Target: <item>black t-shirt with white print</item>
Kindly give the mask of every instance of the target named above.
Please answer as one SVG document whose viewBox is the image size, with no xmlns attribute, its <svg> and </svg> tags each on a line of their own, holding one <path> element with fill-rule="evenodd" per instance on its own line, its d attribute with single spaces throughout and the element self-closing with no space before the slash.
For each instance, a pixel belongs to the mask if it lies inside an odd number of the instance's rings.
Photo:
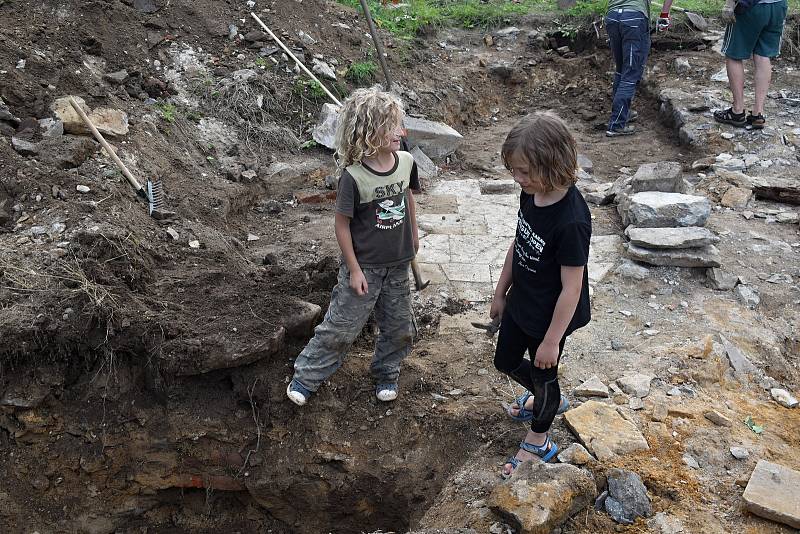
<svg viewBox="0 0 800 534">
<path fill-rule="evenodd" d="M 340 177 L 337 196 L 336 211 L 350 218 L 350 230 L 355 255 L 360 267 L 387 267 L 409 262 L 415 257 L 410 215 L 408 209 L 408 190 L 416 191 L 420 190 L 417 166 L 409 152 L 399 151 L 394 153 L 395 161 L 393 168 L 385 172 L 377 172 L 365 164 L 356 164 L 347 167 Z"/>
<path fill-rule="evenodd" d="M 529 336 L 543 338 L 550 324 L 562 286 L 560 272 L 562 266 L 587 266 L 591 233 L 591 218 L 589 208 L 577 188 L 572 185 L 563 199 L 549 206 L 539 207 L 534 204 L 534 196 L 522 192 L 513 254 L 512 283 L 508 306 L 512 317 Z M 590 310 L 587 267 L 584 272 L 580 298 L 574 315 L 566 331 L 566 336 L 590 321 Z"/>
</svg>

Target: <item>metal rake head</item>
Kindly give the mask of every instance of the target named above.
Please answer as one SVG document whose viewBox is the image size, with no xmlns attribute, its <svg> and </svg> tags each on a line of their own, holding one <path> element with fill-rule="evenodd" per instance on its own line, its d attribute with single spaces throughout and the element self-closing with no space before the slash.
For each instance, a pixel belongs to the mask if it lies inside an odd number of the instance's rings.
<svg viewBox="0 0 800 534">
<path fill-rule="evenodd" d="M 164 211 L 165 206 L 163 188 L 161 180 L 156 178 L 156 179 L 147 181 L 147 189 L 149 204 L 149 213 L 152 217 L 154 211 Z"/>
</svg>

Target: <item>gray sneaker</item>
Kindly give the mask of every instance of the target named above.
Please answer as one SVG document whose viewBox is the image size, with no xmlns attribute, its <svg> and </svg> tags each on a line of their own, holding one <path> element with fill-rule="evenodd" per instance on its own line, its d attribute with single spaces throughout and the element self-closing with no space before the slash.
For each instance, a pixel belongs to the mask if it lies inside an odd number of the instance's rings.
<svg viewBox="0 0 800 534">
<path fill-rule="evenodd" d="M 626 136 L 635 134 L 636 130 L 633 126 L 627 125 L 623 128 L 612 130 L 606 130 L 606 136 L 609 137 Z"/>
</svg>

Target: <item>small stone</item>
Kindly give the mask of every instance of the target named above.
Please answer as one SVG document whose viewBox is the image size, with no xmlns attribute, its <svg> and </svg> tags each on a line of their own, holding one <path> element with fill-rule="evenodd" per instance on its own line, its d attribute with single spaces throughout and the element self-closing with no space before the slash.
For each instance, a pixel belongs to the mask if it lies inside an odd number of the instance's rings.
<svg viewBox="0 0 800 534">
<path fill-rule="evenodd" d="M 742 208 L 746 206 L 752 197 L 753 193 L 752 189 L 735 186 L 732 186 L 724 193 L 720 201 L 723 206 L 733 208 Z"/>
<path fill-rule="evenodd" d="M 684 454 L 682 457 L 682 461 L 689 467 L 693 469 L 698 469 L 701 467 L 700 466 L 695 458 L 688 454 Z"/>
<path fill-rule="evenodd" d="M 740 447 L 730 447 L 730 453 L 737 459 L 741 460 L 745 459 L 749 457 L 749 452 L 746 448 Z"/>
<path fill-rule="evenodd" d="M 652 513 L 651 505 L 647 490 L 638 474 L 630 471 L 614 468 L 608 472 L 608 487 L 609 494 L 605 501 L 605 510 L 615 522 L 623 524 L 633 524 L 638 517 L 649 517 Z"/>
<path fill-rule="evenodd" d="M 626 259 L 614 270 L 615 273 L 623 277 L 636 279 L 637 280 L 644 280 L 648 278 L 650 274 L 650 270 L 645 267 Z"/>
<path fill-rule="evenodd" d="M 681 57 L 677 57 L 673 62 L 673 69 L 679 74 L 687 74 L 691 69 L 689 61 L 685 58 Z"/>
<path fill-rule="evenodd" d="M 201 248 L 199 247 L 201 246 L 199 241 L 197 240 L 190 240 L 188 244 L 190 248 L 197 249 Z"/>
<path fill-rule="evenodd" d="M 644 402 L 641 398 L 635 397 L 631 397 L 629 400 L 628 404 L 630 409 L 636 411 L 644 409 Z"/>
<path fill-rule="evenodd" d="M 674 387 L 667 391 L 667 395 L 669 396 L 673 396 L 680 397 L 682 394 L 681 389 L 678 387 Z"/>
<path fill-rule="evenodd" d="M 753 309 L 757 307 L 760 303 L 760 298 L 757 292 L 749 286 L 740 284 L 734 290 L 738 299 L 747 307 Z"/>
<path fill-rule="evenodd" d="M 729 140 L 734 138 L 734 134 L 728 132 L 724 132 L 719 135 L 724 139 Z"/>
<path fill-rule="evenodd" d="M 254 234 L 250 233 L 248 233 L 247 237 L 247 241 L 249 242 L 256 241 L 260 240 L 260 237 Z"/>
<path fill-rule="evenodd" d="M 716 425 L 721 426 L 728 427 L 732 427 L 732 421 L 727 417 L 719 412 L 715 410 L 711 410 L 704 413 L 704 417 Z"/>
<path fill-rule="evenodd" d="M 796 212 L 783 212 L 779 213 L 775 216 L 776 222 L 784 224 L 797 224 L 800 220 L 800 215 Z"/>
<path fill-rule="evenodd" d="M 584 465 L 596 459 L 579 443 L 574 443 L 558 454 L 558 460 L 563 463 L 568 463 L 576 465 Z"/>
<path fill-rule="evenodd" d="M 175 241 L 179 240 L 179 234 L 176 230 L 171 227 L 167 227 L 166 231 L 170 236 Z"/>
<path fill-rule="evenodd" d="M 657 422 L 661 422 L 665 421 L 668 416 L 668 410 L 667 406 L 662 403 L 659 403 L 654 406 L 653 411 L 651 415 L 651 419 Z"/>
<path fill-rule="evenodd" d="M 574 395 L 585 397 L 600 397 L 607 398 L 609 395 L 608 387 L 602 382 L 598 376 L 593 375 L 574 390 Z"/>
<path fill-rule="evenodd" d="M 790 393 L 786 390 L 777 388 L 770 389 L 770 393 L 774 401 L 787 408 L 795 408 L 798 404 L 798 400 Z"/>
<path fill-rule="evenodd" d="M 88 186 L 80 184 L 82 185 L 76 185 L 76 190 L 80 193 L 89 193 L 91 190 Z"/>
<path fill-rule="evenodd" d="M 710 286 L 714 289 L 725 291 L 734 289 L 739 281 L 739 277 L 720 268 L 715 268 L 714 267 L 706 269 L 706 276 Z"/>
<path fill-rule="evenodd" d="M 612 350 L 617 351 L 622 350 L 625 346 L 624 342 L 621 341 L 617 339 L 612 339 L 611 342 L 611 346 Z"/>
<path fill-rule="evenodd" d="M 650 384 L 653 378 L 652 376 L 639 373 L 632 375 L 627 375 L 620 378 L 616 381 L 622 390 L 629 395 L 641 398 L 646 397 L 650 391 Z"/>
</svg>

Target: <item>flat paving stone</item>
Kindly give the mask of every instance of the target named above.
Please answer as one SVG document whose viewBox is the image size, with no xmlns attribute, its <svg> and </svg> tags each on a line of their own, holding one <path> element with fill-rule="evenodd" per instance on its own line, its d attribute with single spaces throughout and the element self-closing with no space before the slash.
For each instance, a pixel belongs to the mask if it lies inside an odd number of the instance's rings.
<svg viewBox="0 0 800 534">
<path fill-rule="evenodd" d="M 480 186 L 480 181 L 476 179 L 468 179 L 466 180 L 455 180 L 443 181 L 438 183 L 430 189 L 430 194 L 435 195 L 454 195 L 458 197 L 481 197 Z"/>
<path fill-rule="evenodd" d="M 454 195 L 438 194 L 421 194 L 414 196 L 418 209 L 418 215 L 423 214 L 453 214 L 458 213 L 458 196 Z"/>
<path fill-rule="evenodd" d="M 418 253 L 418 261 L 425 263 L 446 263 L 450 262 L 450 235 L 430 234 L 420 239 L 420 249 Z"/>
<path fill-rule="evenodd" d="M 570 410 L 564 414 L 565 422 L 570 429 L 579 439 L 585 447 L 601 461 L 605 461 L 613 458 L 617 455 L 622 455 L 641 450 L 649 450 L 649 445 L 640 431 L 633 423 L 622 417 L 615 407 L 601 402 L 590 400 L 578 407 Z"/>
<path fill-rule="evenodd" d="M 440 264 L 434 263 L 418 263 L 420 268 L 423 279 L 430 281 L 431 284 L 443 284 L 447 283 L 447 278 L 444 273 Z"/>
<path fill-rule="evenodd" d="M 475 236 L 461 235 L 449 235 L 450 255 L 450 261 L 454 263 L 473 263 L 492 264 L 503 263 L 510 243 L 507 237 L 499 236 L 488 236 L 477 238 Z"/>
<path fill-rule="evenodd" d="M 442 270 L 449 281 L 472 282 L 476 282 L 491 283 L 491 276 L 488 264 L 472 264 L 446 263 L 441 265 Z"/>
<path fill-rule="evenodd" d="M 488 235 L 488 228 L 485 219 L 483 215 L 475 214 L 466 215 L 460 214 L 421 214 L 417 216 L 419 228 L 430 234 L 474 235 Z"/>
<path fill-rule="evenodd" d="M 756 515 L 800 529 L 800 497 L 798 491 L 800 487 L 800 473 L 787 467 L 764 460 L 759 460 L 751 476 L 743 495 L 746 509 Z"/>
<path fill-rule="evenodd" d="M 450 285 L 457 298 L 471 302 L 486 302 L 490 300 L 493 294 L 493 287 L 491 283 L 465 282 L 453 281 Z"/>
</svg>

